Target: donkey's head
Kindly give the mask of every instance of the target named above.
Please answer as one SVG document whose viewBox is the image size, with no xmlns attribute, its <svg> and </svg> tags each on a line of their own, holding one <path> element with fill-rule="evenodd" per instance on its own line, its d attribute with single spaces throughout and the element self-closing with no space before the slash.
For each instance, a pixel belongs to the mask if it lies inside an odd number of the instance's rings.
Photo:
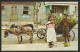
<svg viewBox="0 0 80 52">
<path fill-rule="evenodd" d="M 9 32 L 7 31 L 9 30 L 5 30 L 4 33 L 4 38 L 8 37 Z"/>
<path fill-rule="evenodd" d="M 15 24 L 13 24 L 9 27 L 11 28 L 14 28 Z"/>
</svg>

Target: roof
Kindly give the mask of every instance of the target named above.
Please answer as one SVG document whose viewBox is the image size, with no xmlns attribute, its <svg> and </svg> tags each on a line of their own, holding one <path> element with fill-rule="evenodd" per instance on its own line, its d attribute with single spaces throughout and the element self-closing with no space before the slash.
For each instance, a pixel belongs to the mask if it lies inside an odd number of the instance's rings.
<svg viewBox="0 0 80 52">
<path fill-rule="evenodd" d="M 66 6 L 73 5 L 78 6 L 78 2 L 45 2 L 45 6 L 52 5 L 59 5 Z"/>
<path fill-rule="evenodd" d="M 2 7 L 3 6 L 7 4 L 15 5 L 19 4 L 17 5 L 35 5 L 35 2 L 1 2 Z"/>
</svg>

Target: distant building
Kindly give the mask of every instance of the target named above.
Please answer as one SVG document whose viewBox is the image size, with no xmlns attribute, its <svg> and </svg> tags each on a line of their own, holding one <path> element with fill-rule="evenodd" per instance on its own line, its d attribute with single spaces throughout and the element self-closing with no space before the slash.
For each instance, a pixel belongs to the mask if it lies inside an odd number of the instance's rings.
<svg viewBox="0 0 80 52">
<path fill-rule="evenodd" d="M 1 2 L 2 14 L 2 21 L 13 22 L 14 20 L 14 22 L 19 20 L 20 21 L 33 21 L 34 13 L 34 2 Z"/>
<path fill-rule="evenodd" d="M 62 15 L 65 13 L 72 15 L 75 15 L 73 16 L 78 17 L 78 2 L 45 2 L 46 12 L 47 16 L 50 12 L 51 9 L 52 11 L 52 12 L 55 16 L 59 17 L 62 13 Z"/>
<path fill-rule="evenodd" d="M 25 22 L 23 21 L 30 22 L 36 22 L 36 16 L 35 18 L 36 14 L 35 12 L 34 14 L 35 10 L 35 3 L 33 2 L 1 2 L 2 14 L 1 16 L 3 17 L 1 18 L 3 22 L 4 21 L 8 22 L 15 21 L 13 22 L 18 21 L 22 21 Z M 74 16 L 75 18 L 76 16 L 78 20 L 78 2 L 38 2 L 38 11 L 37 15 L 38 13 L 37 19 L 38 17 L 38 23 L 45 24 L 47 20 L 48 14 L 50 14 L 50 10 L 52 10 L 52 14 L 54 14 L 54 16 L 59 17 L 63 15 L 65 13 L 67 13 Z"/>
<path fill-rule="evenodd" d="M 38 15 L 38 22 L 42 23 L 40 24 L 45 24 L 49 15 L 50 15 L 50 11 L 51 9 L 51 13 L 55 16 L 59 18 L 59 17 L 64 16 L 62 15 L 66 13 L 72 16 L 77 19 L 78 19 L 78 2 L 40 2 L 40 5 Z"/>
</svg>

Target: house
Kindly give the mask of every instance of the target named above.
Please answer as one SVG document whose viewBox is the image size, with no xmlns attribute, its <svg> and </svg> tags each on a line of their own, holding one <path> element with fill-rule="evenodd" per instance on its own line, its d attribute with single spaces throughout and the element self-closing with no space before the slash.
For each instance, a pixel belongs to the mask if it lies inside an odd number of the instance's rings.
<svg viewBox="0 0 80 52">
<path fill-rule="evenodd" d="M 56 17 L 60 17 L 61 16 L 65 13 L 72 15 L 75 15 L 73 16 L 78 18 L 78 2 L 45 2 L 46 12 L 47 16 L 50 12 L 50 10 L 52 10 L 51 14 L 52 12 Z"/>
<path fill-rule="evenodd" d="M 13 2 L 1 2 L 2 14 L 2 21 L 11 22 L 17 22 L 20 21 L 18 22 L 22 21 L 26 22 L 24 21 L 31 22 L 33 21 L 34 13 L 34 2 L 17 2 L 11 1 Z"/>
<path fill-rule="evenodd" d="M 1 2 L 2 14 L 2 19 L 1 17 L 2 21 L 11 22 L 17 22 L 15 21 L 19 22 L 17 21 L 22 22 L 37 22 L 43 24 L 45 24 L 47 20 L 48 14 L 50 14 L 50 10 L 52 10 L 51 14 L 52 13 L 55 15 L 53 16 L 60 17 L 65 13 L 67 13 L 75 17 L 77 17 L 78 20 L 78 2 L 37 2 L 38 7 L 38 11 L 37 11 L 38 13 L 33 12 L 37 10 L 34 9 L 37 8 L 35 6 L 35 2 Z"/>
<path fill-rule="evenodd" d="M 38 14 L 38 22 L 42 23 L 40 24 L 45 24 L 49 15 L 50 15 L 50 11 L 51 9 L 51 13 L 58 18 L 62 16 L 64 16 L 62 15 L 66 13 L 72 16 L 78 20 L 78 2 L 39 2 L 40 4 L 39 8 L 37 9 L 39 9 Z"/>
<path fill-rule="evenodd" d="M 33 20 L 34 18 L 34 7 L 35 3 L 33 2 L 16 2 L 12 1 L 10 2 L 1 2 L 1 15 L 2 25 L 7 24 L 8 25 L 7 28 L 10 26 L 12 26 L 10 25 L 14 23 L 15 24 L 21 24 L 19 25 L 28 24 L 34 24 Z M 5 29 L 6 27 L 7 26 L 2 26 L 2 29 Z"/>
</svg>

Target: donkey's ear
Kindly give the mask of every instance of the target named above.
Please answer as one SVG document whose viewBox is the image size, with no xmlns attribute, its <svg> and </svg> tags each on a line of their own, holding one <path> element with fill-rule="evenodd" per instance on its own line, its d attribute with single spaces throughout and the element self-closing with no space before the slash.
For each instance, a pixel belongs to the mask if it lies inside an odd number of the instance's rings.
<svg viewBox="0 0 80 52">
<path fill-rule="evenodd" d="M 16 24 L 11 24 L 14 25 Z"/>
</svg>

